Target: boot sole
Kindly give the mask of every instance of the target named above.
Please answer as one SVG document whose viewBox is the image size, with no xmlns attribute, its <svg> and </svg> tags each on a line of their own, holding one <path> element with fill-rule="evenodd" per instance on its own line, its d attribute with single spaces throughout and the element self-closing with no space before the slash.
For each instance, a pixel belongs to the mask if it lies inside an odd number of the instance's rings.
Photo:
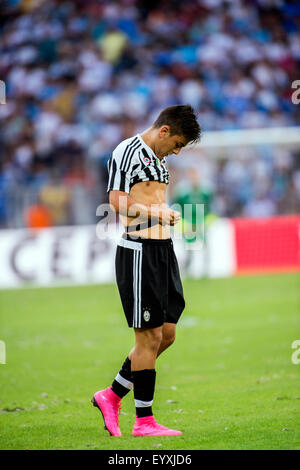
<svg viewBox="0 0 300 470">
<path fill-rule="evenodd" d="M 91 400 L 91 402 L 93 405 L 95 407 L 100 411 L 103 419 L 104 425 L 104 430 L 108 431 L 110 435 L 110 436 L 114 436 L 109 430 L 106 425 L 104 416 L 100 406 L 98 404 L 94 396 L 93 397 Z"/>
</svg>

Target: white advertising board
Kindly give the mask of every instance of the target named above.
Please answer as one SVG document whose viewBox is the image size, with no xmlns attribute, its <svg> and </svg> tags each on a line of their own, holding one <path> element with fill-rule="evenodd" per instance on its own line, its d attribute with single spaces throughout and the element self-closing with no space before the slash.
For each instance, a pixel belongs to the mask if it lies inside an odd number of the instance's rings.
<svg viewBox="0 0 300 470">
<path fill-rule="evenodd" d="M 33 231 L 22 229 L 0 231 L 0 288 L 8 288 L 30 286 L 47 286 L 80 284 L 109 283 L 115 281 L 115 266 L 114 261 L 117 242 L 123 233 L 115 227 L 110 227 L 105 237 L 99 238 L 96 231 L 97 227 L 93 226 L 59 227 Z M 183 278 L 187 277 L 200 278 L 204 275 L 210 277 L 228 276 L 234 273 L 234 260 L 233 237 L 230 221 L 218 221 L 209 228 L 207 246 L 205 250 L 201 245 L 198 249 L 189 250 L 183 240 L 174 240 L 174 246 Z"/>
</svg>

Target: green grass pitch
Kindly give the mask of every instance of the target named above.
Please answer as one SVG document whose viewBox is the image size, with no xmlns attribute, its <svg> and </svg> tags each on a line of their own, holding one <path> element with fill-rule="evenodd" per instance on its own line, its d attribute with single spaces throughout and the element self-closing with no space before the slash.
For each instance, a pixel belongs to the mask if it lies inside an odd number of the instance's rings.
<svg viewBox="0 0 300 470">
<path fill-rule="evenodd" d="M 182 436 L 134 438 L 131 434 L 135 414 L 132 391 L 125 397 L 120 418 L 122 438 L 112 438 L 103 428 L 101 413 L 91 405 L 90 400 L 94 392 L 110 385 L 133 344 L 133 331 L 127 328 L 116 286 L 108 285 L 12 290 L 0 291 L 0 339 L 6 343 L 6 364 L 0 364 L 0 449 L 88 449 L 127 450 L 260 449 L 300 449 L 300 366 L 292 363 L 292 342 L 300 337 L 299 302 L 299 274 L 277 274 L 210 280 L 189 280 L 184 282 L 186 309 L 178 326 L 176 342 L 157 361 L 157 378 L 153 409 L 158 422 L 183 431 Z"/>
</svg>

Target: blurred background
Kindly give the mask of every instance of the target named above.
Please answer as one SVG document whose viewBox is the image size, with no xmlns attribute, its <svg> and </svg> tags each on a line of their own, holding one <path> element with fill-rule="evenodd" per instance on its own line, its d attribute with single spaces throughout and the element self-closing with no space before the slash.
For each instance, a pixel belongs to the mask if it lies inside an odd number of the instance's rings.
<svg viewBox="0 0 300 470">
<path fill-rule="evenodd" d="M 184 222 L 189 233 L 200 227 L 200 239 L 178 238 L 183 224 L 177 224 L 173 235 L 187 306 L 178 325 L 177 343 L 158 364 L 157 410 L 159 422 L 184 432 L 184 440 L 157 443 L 156 438 L 139 443 L 140 449 L 226 449 L 299 449 L 299 397 L 300 169 L 300 0 L 0 0 L 0 301 L 0 448 L 5 449 L 136 449 L 130 434 L 135 410 L 132 398 L 126 398 L 120 418 L 122 440 L 109 440 L 89 401 L 95 391 L 109 385 L 132 345 L 115 281 L 115 252 L 122 228 L 115 224 L 100 227 L 99 205 L 107 202 L 107 162 L 119 142 L 149 127 L 164 107 L 175 104 L 191 104 L 197 112 L 203 135 L 201 143 L 166 159 L 171 174 L 167 203 L 192 204 L 193 209 Z M 195 204 L 204 204 L 205 225 L 195 219 Z"/>
<path fill-rule="evenodd" d="M 6 104 L 0 105 L 1 142 L 0 149 L 0 228 L 7 229 L 64 226 L 83 226 L 97 223 L 96 207 L 107 200 L 107 163 L 113 149 L 121 141 L 149 127 L 165 106 L 190 103 L 197 112 L 203 132 L 202 143 L 194 148 L 183 150 L 179 157 L 171 156 L 167 161 L 173 178 L 168 192 L 169 203 L 205 203 L 205 216 L 217 218 L 237 218 L 260 219 L 298 214 L 300 207 L 300 111 L 300 106 L 291 96 L 298 91 L 291 86 L 300 76 L 300 2 L 277 0 L 187 0 L 183 2 L 172 0 L 153 1 L 139 0 L 77 0 L 71 1 L 45 0 L 6 0 L 1 3 L 0 77 L 6 86 Z M 256 128 L 263 132 L 260 141 L 256 142 Z M 288 129 L 294 130 L 293 138 L 289 139 Z M 253 132 L 240 134 L 240 129 Z M 270 138 L 270 129 L 276 130 Z"/>
<path fill-rule="evenodd" d="M 95 208 L 106 199 L 107 162 L 113 148 L 122 140 L 149 127 L 164 106 L 180 103 L 190 103 L 198 113 L 203 132 L 228 129 L 294 126 L 300 123 L 300 106 L 292 103 L 292 82 L 300 77 L 300 2 L 268 0 L 245 1 L 202 0 L 198 1 L 86 0 L 65 1 L 47 0 L 8 0 L 2 2 L 2 20 L 0 50 L 0 75 L 6 86 L 6 104 L 0 107 L 1 136 L 0 157 L 0 227 L 5 228 L 22 227 L 40 222 L 46 225 L 63 225 L 93 223 L 97 220 Z M 219 216 L 265 216 L 294 213 L 299 210 L 300 190 L 300 149 L 265 146 L 244 151 L 242 162 L 238 157 L 238 152 L 227 148 L 216 158 L 209 158 L 203 150 L 193 162 L 199 169 L 199 181 L 211 195 L 212 210 Z M 183 181 L 181 165 L 186 166 L 186 161 L 170 157 L 169 164 L 174 176 L 170 200 Z M 187 185 L 190 179 L 184 174 Z"/>
</svg>

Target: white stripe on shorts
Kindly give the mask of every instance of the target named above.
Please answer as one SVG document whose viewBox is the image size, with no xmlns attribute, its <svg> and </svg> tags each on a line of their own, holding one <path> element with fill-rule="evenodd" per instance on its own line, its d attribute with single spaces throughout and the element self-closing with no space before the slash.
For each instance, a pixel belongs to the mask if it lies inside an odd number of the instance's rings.
<svg viewBox="0 0 300 470">
<path fill-rule="evenodd" d="M 118 245 L 123 247 L 131 249 L 136 250 L 142 251 L 142 243 L 133 241 L 127 240 L 123 238 L 121 238 L 118 243 Z"/>
<path fill-rule="evenodd" d="M 133 265 L 133 281 L 134 303 L 134 307 L 133 311 L 134 315 L 133 323 L 133 327 L 140 328 L 141 326 L 141 280 L 142 274 L 141 270 L 142 266 L 142 251 L 138 250 L 134 250 Z"/>
<path fill-rule="evenodd" d="M 142 252 L 138 252 L 137 257 L 138 255 L 138 326 L 140 329 L 141 325 L 141 288 L 142 270 Z"/>
<path fill-rule="evenodd" d="M 134 250 L 133 257 L 133 295 L 134 299 L 133 310 L 133 327 L 137 327 L 137 269 L 136 256 L 137 252 L 138 251 Z"/>
<path fill-rule="evenodd" d="M 121 238 L 117 245 L 134 250 L 133 257 L 133 295 L 134 299 L 133 312 L 133 322 L 132 326 L 136 328 L 140 328 L 142 315 L 141 308 L 141 299 L 142 277 L 142 243 L 124 239 L 125 238 Z"/>
</svg>

